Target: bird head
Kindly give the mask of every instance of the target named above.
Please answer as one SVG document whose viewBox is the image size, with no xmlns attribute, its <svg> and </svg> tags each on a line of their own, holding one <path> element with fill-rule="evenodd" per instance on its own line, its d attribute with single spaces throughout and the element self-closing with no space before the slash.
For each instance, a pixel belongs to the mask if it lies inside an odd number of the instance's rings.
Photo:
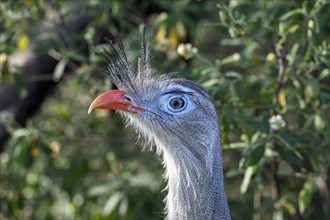
<svg viewBox="0 0 330 220">
<path fill-rule="evenodd" d="M 142 45 L 141 55 L 138 61 L 138 69 L 134 72 L 131 68 L 121 41 L 119 39 L 119 49 L 116 48 L 112 42 L 109 42 L 110 46 L 110 50 L 106 52 L 107 68 L 106 74 L 119 89 L 107 91 L 98 96 L 90 105 L 88 112 L 90 112 L 94 109 L 108 109 L 117 110 L 127 119 L 127 123 L 131 124 L 144 138 L 153 145 L 157 145 L 156 153 L 166 152 L 186 154 L 192 155 L 197 160 L 204 161 L 209 152 L 210 142 L 218 140 L 219 134 L 217 114 L 208 94 L 197 84 L 189 80 L 177 78 L 173 78 L 166 75 L 154 75 L 149 63 L 149 51 L 148 46 L 143 40 Z"/>
</svg>

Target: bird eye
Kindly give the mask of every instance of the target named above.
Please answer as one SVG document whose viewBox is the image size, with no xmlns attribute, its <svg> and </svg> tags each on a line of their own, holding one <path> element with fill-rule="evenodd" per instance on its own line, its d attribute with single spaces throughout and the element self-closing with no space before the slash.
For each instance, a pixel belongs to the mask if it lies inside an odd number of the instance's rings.
<svg viewBox="0 0 330 220">
<path fill-rule="evenodd" d="M 175 97 L 169 100 L 169 110 L 176 112 L 178 112 L 184 110 L 186 107 L 186 102 L 184 98 L 182 97 Z"/>
</svg>

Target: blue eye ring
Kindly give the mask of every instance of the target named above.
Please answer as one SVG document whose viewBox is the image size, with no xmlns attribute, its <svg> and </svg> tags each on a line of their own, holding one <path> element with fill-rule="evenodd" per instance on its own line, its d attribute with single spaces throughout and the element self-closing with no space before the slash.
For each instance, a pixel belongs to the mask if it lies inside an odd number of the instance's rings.
<svg viewBox="0 0 330 220">
<path fill-rule="evenodd" d="M 168 110 L 172 111 L 173 112 L 180 112 L 186 109 L 187 105 L 187 101 L 185 97 L 183 96 L 177 96 L 170 98 L 168 102 Z"/>
</svg>

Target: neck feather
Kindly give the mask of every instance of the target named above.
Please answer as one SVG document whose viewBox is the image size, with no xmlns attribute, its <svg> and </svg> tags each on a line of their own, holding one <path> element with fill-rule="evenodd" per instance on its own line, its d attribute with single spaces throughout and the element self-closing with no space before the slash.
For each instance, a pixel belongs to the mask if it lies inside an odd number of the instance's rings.
<svg viewBox="0 0 330 220">
<path fill-rule="evenodd" d="M 219 140 L 211 141 L 207 147 L 207 155 L 199 155 L 189 150 L 189 146 L 178 146 L 178 145 L 163 147 L 164 164 L 166 168 L 166 171 L 164 176 L 168 183 L 167 188 L 168 194 L 165 200 L 166 203 L 167 219 L 190 219 L 222 219 L 226 220 L 230 219 L 228 206 L 224 188 L 221 154 L 221 146 Z"/>
</svg>

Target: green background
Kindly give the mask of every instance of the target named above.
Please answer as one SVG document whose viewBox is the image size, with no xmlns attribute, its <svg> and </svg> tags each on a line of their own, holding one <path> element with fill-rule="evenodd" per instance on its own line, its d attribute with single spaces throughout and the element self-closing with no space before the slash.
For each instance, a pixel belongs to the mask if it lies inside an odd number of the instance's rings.
<svg viewBox="0 0 330 220">
<path fill-rule="evenodd" d="M 162 180 L 163 167 L 160 158 L 146 148 L 142 153 L 133 129 L 124 127 L 119 115 L 109 111 L 97 110 L 88 115 L 87 110 L 90 103 L 98 94 L 113 87 L 109 79 L 103 76 L 102 67 L 104 60 L 102 52 L 107 46 L 105 37 L 112 39 L 120 33 L 133 66 L 137 63 L 143 24 L 147 26 L 146 39 L 150 42 L 154 74 L 169 73 L 196 81 L 206 89 L 211 96 L 219 114 L 223 146 L 223 162 L 227 195 L 232 219 L 268 219 L 329 219 L 330 195 L 330 133 L 329 119 L 330 111 L 330 2 L 326 0 L 287 1 L 279 0 L 187 1 L 41 1 L 0 1 L 1 88 L 13 83 L 17 88 L 22 99 L 27 95 L 24 85 L 24 72 L 11 70 L 9 59 L 13 54 L 26 51 L 33 43 L 36 53 L 56 53 L 58 62 L 53 72 L 47 74 L 59 83 L 48 96 L 34 116 L 23 126 L 17 123 L 8 109 L 0 112 L 0 121 L 6 128 L 10 135 L 2 147 L 0 167 L 0 219 L 162 219 L 166 192 L 161 192 L 166 185 Z M 67 35 L 70 26 L 62 25 L 72 16 L 87 16 L 90 22 L 81 30 Z M 278 114 L 286 123 L 278 129 L 272 129 L 268 119 Z M 87 45 L 87 50 L 81 53 L 73 42 L 81 42 Z M 57 25 L 40 33 L 40 27 L 48 23 Z M 53 44 L 41 44 L 47 40 L 52 40 Z M 178 53 L 178 47 L 185 48 L 183 52 Z M 194 49 L 190 49 L 187 43 L 191 44 Z"/>
</svg>

